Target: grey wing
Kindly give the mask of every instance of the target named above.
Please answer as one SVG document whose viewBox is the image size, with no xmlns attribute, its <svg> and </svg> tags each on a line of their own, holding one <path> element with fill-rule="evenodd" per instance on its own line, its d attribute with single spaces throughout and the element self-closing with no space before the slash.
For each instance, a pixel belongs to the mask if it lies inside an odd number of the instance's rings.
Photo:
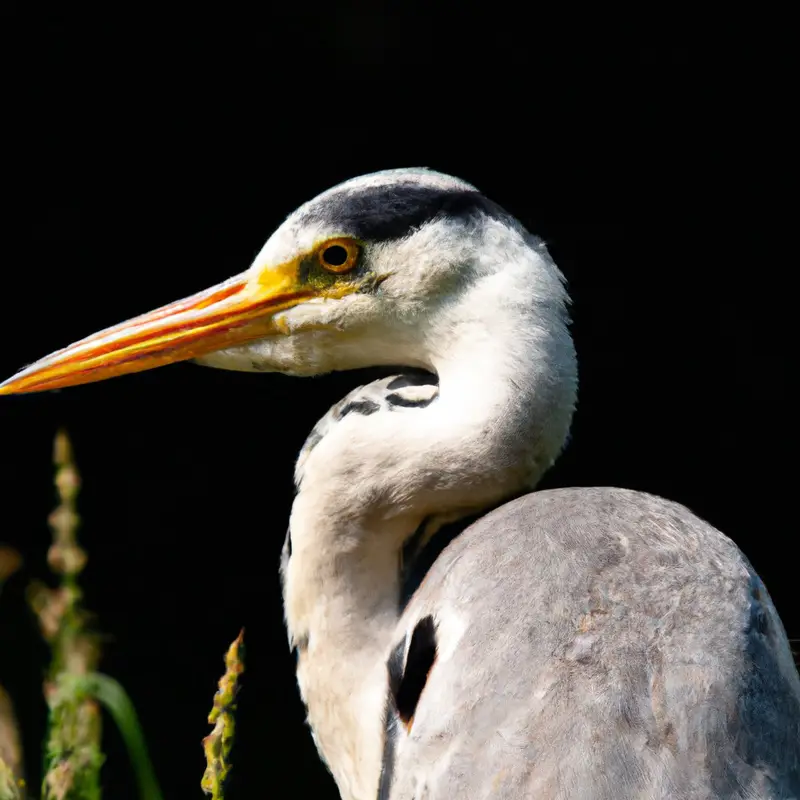
<svg viewBox="0 0 800 800">
<path fill-rule="evenodd" d="M 598 799 L 800 798 L 800 684 L 782 624 L 761 581 L 732 541 L 679 505 L 644 494 L 616 489 L 568 489 L 537 492 L 501 507 L 471 526 L 443 552 L 414 596 L 403 617 L 392 657 L 382 794 L 392 800 L 480 800 L 484 798 Z"/>
</svg>

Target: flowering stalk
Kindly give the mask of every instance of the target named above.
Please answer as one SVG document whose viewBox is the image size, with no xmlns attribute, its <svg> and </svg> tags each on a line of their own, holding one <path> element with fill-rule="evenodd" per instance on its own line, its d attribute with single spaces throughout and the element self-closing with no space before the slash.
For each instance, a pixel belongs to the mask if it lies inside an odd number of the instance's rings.
<svg viewBox="0 0 800 800">
<path fill-rule="evenodd" d="M 224 800 L 225 783 L 230 769 L 229 759 L 235 731 L 235 723 L 234 712 L 236 708 L 235 702 L 238 691 L 238 678 L 244 670 L 243 629 L 229 648 L 225 658 L 226 671 L 220 681 L 207 722 L 215 726 L 212 731 L 202 742 L 207 762 L 207 766 L 200 786 L 206 794 L 210 794 L 213 800 Z"/>
<path fill-rule="evenodd" d="M 71 445 L 65 433 L 59 431 L 54 444 L 55 483 L 60 502 L 48 519 L 53 535 L 53 542 L 48 552 L 48 562 L 52 570 L 61 577 L 59 586 L 53 590 L 39 583 L 31 587 L 29 601 L 38 618 L 43 636 L 51 646 L 52 658 L 44 689 L 49 711 L 42 794 L 43 800 L 101 800 L 100 769 L 104 759 L 101 749 L 101 715 L 98 702 L 74 688 L 74 683 L 65 678 L 88 675 L 95 671 L 100 655 L 96 637 L 84 629 L 87 616 L 81 605 L 82 593 L 77 580 L 86 563 L 86 555 L 75 538 L 80 521 L 76 511 L 76 500 L 80 485 L 80 478 L 73 459 Z"/>
</svg>

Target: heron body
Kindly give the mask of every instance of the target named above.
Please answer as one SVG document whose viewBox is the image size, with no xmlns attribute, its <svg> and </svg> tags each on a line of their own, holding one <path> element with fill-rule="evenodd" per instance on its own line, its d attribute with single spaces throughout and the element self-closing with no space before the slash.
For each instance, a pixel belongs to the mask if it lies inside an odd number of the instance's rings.
<svg viewBox="0 0 800 800">
<path fill-rule="evenodd" d="M 358 557 L 331 552 L 322 557 L 325 564 L 348 563 L 332 610 L 319 575 L 298 561 L 299 587 L 287 583 L 302 522 L 293 527 L 284 545 L 282 571 L 291 644 L 298 651 L 298 677 L 316 739 L 345 797 L 374 797 L 375 765 L 381 763 L 380 798 L 628 798 L 791 798 L 800 796 L 800 686 L 782 624 L 759 577 L 733 542 L 682 506 L 650 495 L 616 488 L 581 488 L 533 492 L 498 507 L 459 533 L 435 561 L 407 604 L 401 603 L 403 572 L 392 559 L 382 568 L 376 559 L 355 567 Z M 425 408 L 438 397 L 438 386 L 416 374 L 383 379 L 355 390 L 329 412 L 314 429 L 297 462 L 298 502 L 308 490 L 304 468 L 323 438 L 359 425 L 349 415 L 392 415 L 400 408 Z M 291 589 L 321 597 L 319 652 L 309 648 L 316 635 L 292 615 Z M 372 607 L 383 594 L 386 608 Z M 319 522 L 310 535 L 319 543 Z M 383 701 L 387 715 L 375 713 Z"/>
<path fill-rule="evenodd" d="M 391 730 L 395 743 L 392 798 L 572 798 L 610 800 L 641 798 L 787 798 L 799 796 L 797 676 L 779 619 L 760 580 L 731 541 L 675 503 L 619 488 L 549 490 L 531 493 L 492 512 L 457 538 L 437 561 L 404 614 L 395 638 L 405 643 L 418 620 L 433 616 L 442 663 L 434 662 L 410 726 L 394 723 Z"/>
<path fill-rule="evenodd" d="M 566 441 L 575 401 L 577 374 L 562 277 L 542 243 L 468 183 L 426 170 L 395 170 L 358 178 L 329 190 L 295 211 L 272 236 L 247 272 L 211 289 L 89 337 L 36 363 L 0 386 L 0 393 L 35 391 L 91 381 L 187 359 L 222 368 L 306 375 L 371 366 L 395 366 L 397 373 L 355 390 L 318 423 L 300 454 L 295 471 L 297 491 L 281 561 L 287 631 L 297 658 L 297 678 L 318 748 L 345 800 L 527 798 L 800 798 L 800 684 L 783 627 L 762 583 L 733 542 L 680 506 L 645 494 L 610 488 L 532 491 Z"/>
</svg>

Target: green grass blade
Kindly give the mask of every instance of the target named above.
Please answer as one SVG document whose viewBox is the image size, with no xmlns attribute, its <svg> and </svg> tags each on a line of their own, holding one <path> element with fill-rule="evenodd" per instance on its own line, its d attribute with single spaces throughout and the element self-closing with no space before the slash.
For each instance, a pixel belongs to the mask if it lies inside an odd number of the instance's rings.
<svg viewBox="0 0 800 800">
<path fill-rule="evenodd" d="M 80 691 L 92 697 L 108 711 L 118 728 L 126 746 L 137 779 L 141 800 L 163 800 L 163 798 L 147 748 L 135 708 L 130 698 L 120 683 L 109 676 L 99 673 L 95 673 L 85 676 L 81 676 L 75 679 Z"/>
</svg>

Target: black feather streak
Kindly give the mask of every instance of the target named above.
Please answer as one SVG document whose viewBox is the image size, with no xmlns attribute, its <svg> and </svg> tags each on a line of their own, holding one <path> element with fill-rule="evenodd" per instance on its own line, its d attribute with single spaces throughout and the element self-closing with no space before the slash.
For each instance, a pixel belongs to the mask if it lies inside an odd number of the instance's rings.
<svg viewBox="0 0 800 800">
<path fill-rule="evenodd" d="M 435 661 L 437 649 L 435 624 L 432 616 L 428 615 L 417 622 L 412 634 L 404 666 L 405 638 L 397 643 L 390 654 L 387 664 L 389 690 L 384 713 L 384 746 L 377 800 L 389 800 L 396 757 L 396 744 L 397 736 L 396 715 L 407 725 L 415 712 L 430 671 Z"/>
<path fill-rule="evenodd" d="M 438 376 L 432 373 L 422 370 L 410 370 L 396 377 L 386 385 L 386 389 L 390 391 L 411 386 L 438 385 Z"/>
<path fill-rule="evenodd" d="M 282 589 L 285 593 L 286 578 L 292 551 L 291 534 L 291 530 L 287 529 L 286 537 L 281 551 L 280 562 L 280 570 L 279 568 Z"/>
<path fill-rule="evenodd" d="M 338 412 L 338 419 L 343 419 L 347 414 L 355 412 L 367 416 L 372 414 L 380 410 L 380 405 L 372 400 L 356 400 L 348 403 Z"/>
<path fill-rule="evenodd" d="M 390 666 L 390 689 L 393 695 L 395 707 L 400 718 L 408 725 L 416 711 L 423 690 L 427 682 L 429 673 L 435 661 L 437 649 L 435 624 L 432 616 L 428 615 L 417 622 L 411 637 L 405 664 L 400 680 L 392 679 Z"/>
<path fill-rule="evenodd" d="M 421 399 L 410 399 L 396 393 L 392 393 L 386 396 L 386 399 L 390 406 L 399 407 L 411 407 L 420 408 L 428 406 L 433 400 L 434 396 Z"/>
<path fill-rule="evenodd" d="M 398 693 L 403 676 L 405 645 L 405 640 L 401 640 L 393 649 L 389 657 L 387 664 L 390 696 L 393 699 Z"/>
<path fill-rule="evenodd" d="M 396 742 L 397 732 L 393 700 L 393 696 L 390 690 L 387 696 L 384 712 L 384 744 L 377 800 L 389 800 L 393 777 L 396 752 Z M 399 646 L 399 655 L 402 660 L 403 648 L 402 641 Z M 390 658 L 390 663 L 397 651 L 397 647 Z"/>
<path fill-rule="evenodd" d="M 294 641 L 291 642 L 291 652 L 294 656 L 296 661 L 300 659 L 298 658 L 308 649 L 309 637 L 307 634 L 299 635 Z"/>
<path fill-rule="evenodd" d="M 417 550 L 430 518 L 425 518 L 416 531 L 407 541 L 403 550 L 403 562 L 404 566 L 401 578 L 400 611 L 402 612 L 436 560 L 450 542 L 456 538 L 470 525 L 490 510 L 485 512 L 471 515 L 441 526 L 421 551 Z"/>
<path fill-rule="evenodd" d="M 754 630 L 763 635 L 768 635 L 770 631 L 769 619 L 763 603 L 760 580 L 754 575 L 750 580 L 750 617 L 748 627 L 750 631 Z"/>
</svg>

